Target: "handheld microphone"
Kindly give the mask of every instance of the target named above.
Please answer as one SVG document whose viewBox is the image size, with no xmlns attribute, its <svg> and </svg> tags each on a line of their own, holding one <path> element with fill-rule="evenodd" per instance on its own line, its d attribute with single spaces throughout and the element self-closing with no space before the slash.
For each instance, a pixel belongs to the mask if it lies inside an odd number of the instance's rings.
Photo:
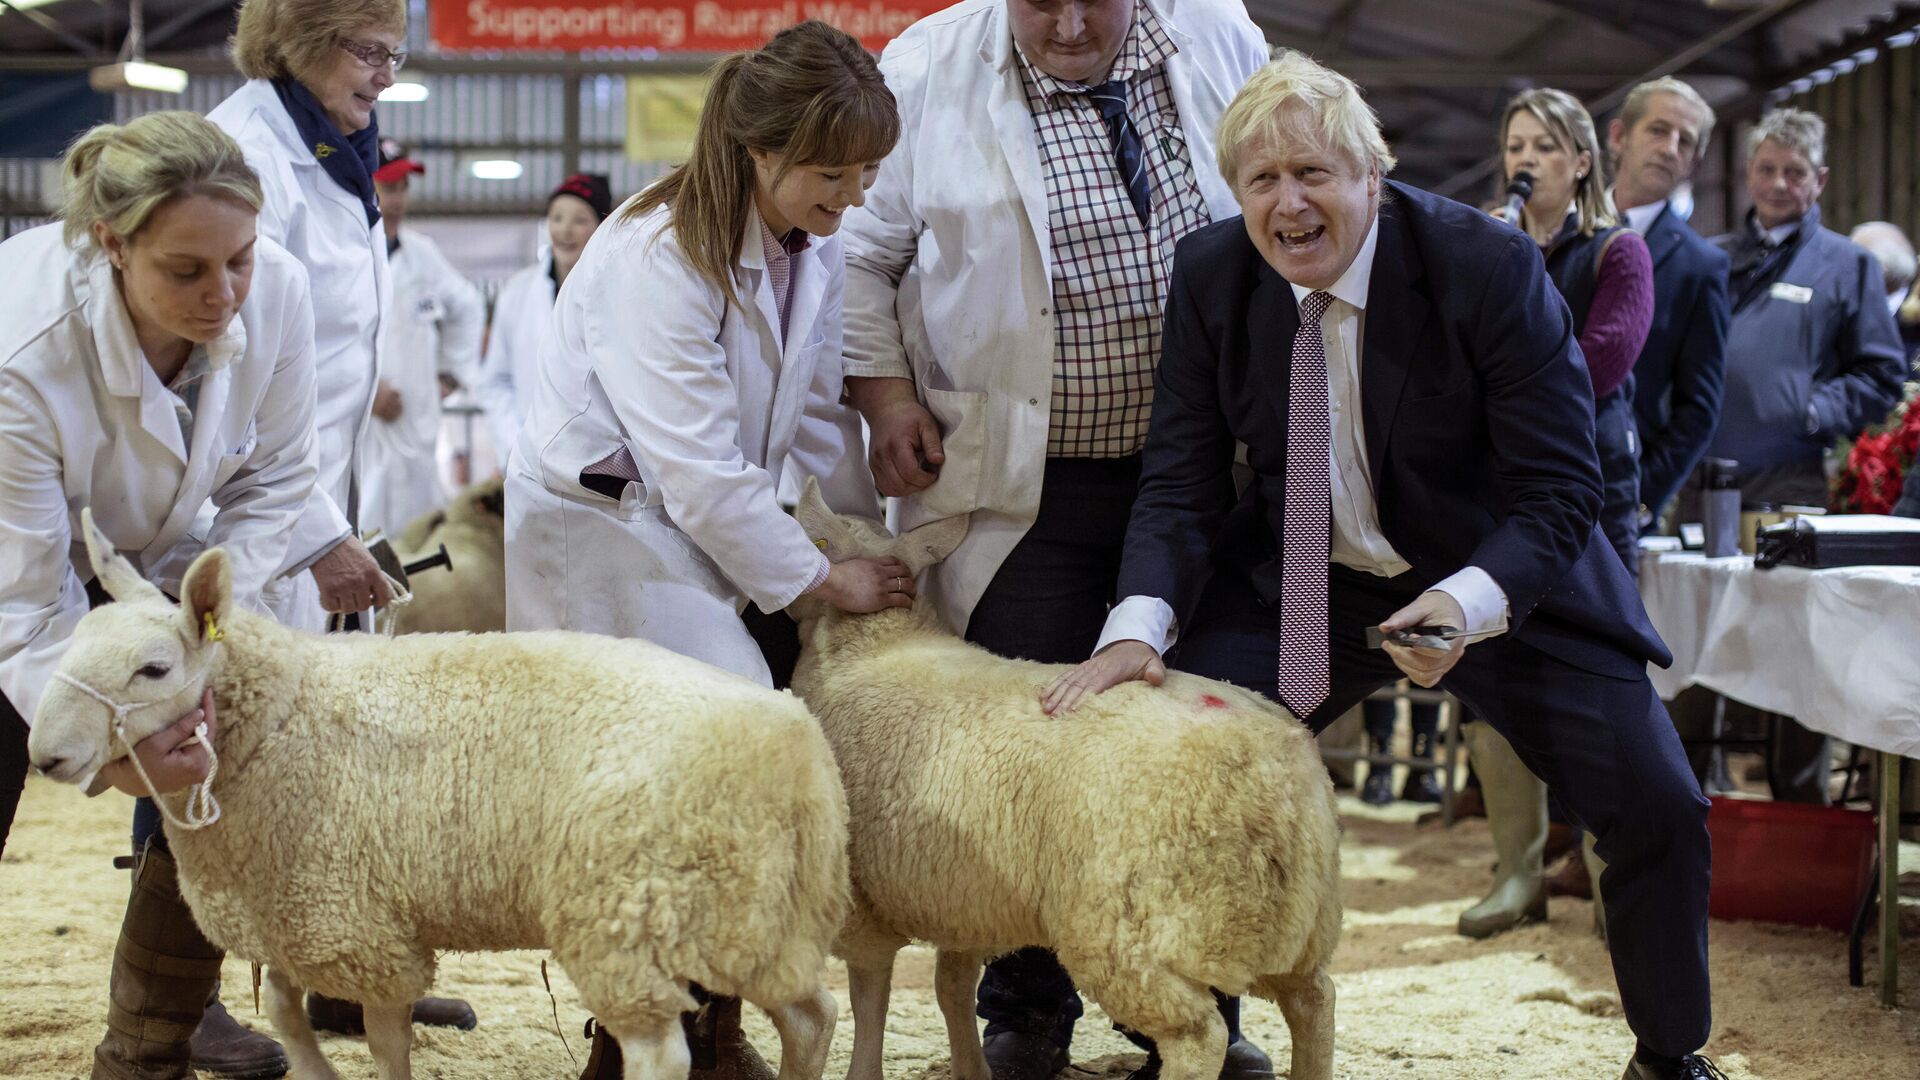
<svg viewBox="0 0 1920 1080">
<path fill-rule="evenodd" d="M 1520 226 L 1522 219 L 1522 209 L 1533 192 L 1534 178 L 1529 172 L 1523 170 L 1514 174 L 1506 190 L 1506 203 L 1504 208 L 1505 220 L 1516 227 Z"/>
</svg>

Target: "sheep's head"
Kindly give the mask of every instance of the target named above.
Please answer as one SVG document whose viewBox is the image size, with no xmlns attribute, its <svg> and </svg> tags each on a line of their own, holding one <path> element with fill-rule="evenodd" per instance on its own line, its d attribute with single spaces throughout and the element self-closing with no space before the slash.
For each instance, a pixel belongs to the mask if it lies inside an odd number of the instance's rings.
<svg viewBox="0 0 1920 1080">
<path fill-rule="evenodd" d="M 55 780 L 84 784 L 103 766 L 127 753 L 129 746 L 160 730 L 198 705 L 231 604 L 231 569 L 224 551 L 210 549 L 195 560 L 182 583 L 183 604 L 176 605 L 132 567 L 94 525 L 90 512 L 83 509 L 82 520 L 88 552 L 97 577 L 115 601 L 86 614 L 75 626 L 69 647 L 40 700 L 28 743 L 31 763 Z M 124 720 L 124 741 L 114 736 L 114 725 Z"/>
<path fill-rule="evenodd" d="M 796 519 L 830 559 L 895 557 L 906 563 L 915 575 L 945 559 L 957 548 L 968 530 L 968 516 L 960 515 L 929 523 L 899 536 L 891 535 L 882 522 L 862 517 L 837 514 L 828 507 L 815 479 L 809 477 L 805 482 L 801 499 L 795 511 Z"/>
</svg>

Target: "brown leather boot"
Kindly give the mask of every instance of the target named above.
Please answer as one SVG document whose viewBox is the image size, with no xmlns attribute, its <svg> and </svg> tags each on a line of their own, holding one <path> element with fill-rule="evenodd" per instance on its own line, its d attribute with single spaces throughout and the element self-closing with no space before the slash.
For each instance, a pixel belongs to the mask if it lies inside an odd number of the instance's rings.
<svg viewBox="0 0 1920 1080">
<path fill-rule="evenodd" d="M 740 1026 L 741 1003 L 738 998 L 715 996 L 698 1012 L 688 1015 L 687 1029 L 692 1065 L 690 1080 L 775 1080 L 776 1074 L 745 1037 Z"/>
<path fill-rule="evenodd" d="M 112 963 L 108 1031 L 95 1052 L 92 1080 L 187 1080 L 195 1067 L 213 1075 L 262 1080 L 283 1076 L 288 1068 L 285 1055 L 275 1041 L 242 1028 L 217 1005 L 218 976 L 224 956 L 200 931 L 179 892 L 175 863 L 165 849 L 150 842 L 134 869 L 132 890 Z M 213 1018 L 203 1035 L 200 1029 L 207 1017 Z"/>
<path fill-rule="evenodd" d="M 588 1059 L 579 1080 L 622 1080 L 623 1061 L 619 1045 L 593 1017 L 586 1020 L 585 1033 L 591 1040 Z"/>
<path fill-rule="evenodd" d="M 365 1035 L 363 1008 L 360 1003 L 309 992 L 305 1006 L 310 1023 L 315 1030 L 348 1035 Z M 462 1000 L 427 997 L 414 1002 L 411 1018 L 413 1023 L 470 1030 L 477 1026 L 477 1017 L 471 1006 Z"/>
</svg>

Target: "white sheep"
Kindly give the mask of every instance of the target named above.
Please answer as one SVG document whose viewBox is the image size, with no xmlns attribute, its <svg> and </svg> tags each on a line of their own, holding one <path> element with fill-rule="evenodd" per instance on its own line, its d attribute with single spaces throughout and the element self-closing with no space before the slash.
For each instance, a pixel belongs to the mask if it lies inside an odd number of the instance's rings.
<svg viewBox="0 0 1920 1080">
<path fill-rule="evenodd" d="M 504 631 L 505 622 L 504 520 L 502 482 L 497 478 L 472 484 L 454 496 L 447 506 L 413 522 L 394 542 L 403 563 L 428 555 L 445 545 L 452 568 L 425 570 L 408 580 L 412 600 L 392 611 L 396 634 L 455 631 Z"/>
<path fill-rule="evenodd" d="M 1053 948 L 1077 985 L 1115 1020 L 1156 1040 L 1166 1080 L 1215 1080 L 1222 1066 L 1227 1036 L 1209 987 L 1277 1002 L 1293 1034 L 1291 1080 L 1331 1080 L 1334 990 L 1326 970 L 1340 932 L 1338 832 L 1333 791 L 1309 731 L 1288 713 L 1252 692 L 1174 672 L 1160 689 L 1139 682 L 1116 687 L 1057 720 L 1041 713 L 1040 692 L 1064 667 L 1001 658 L 955 637 L 926 604 L 857 617 L 804 598 L 790 610 L 801 622 L 802 655 L 793 682 L 832 742 L 849 800 L 854 909 L 834 948 L 847 961 L 855 1022 L 852 1080 L 880 1080 L 886 1003 L 894 953 L 911 939 L 937 948 L 936 994 L 947 1023 L 956 1080 L 990 1080 L 974 1019 L 974 994 L 982 961 L 1028 945 Z M 833 516 L 810 484 L 796 514 L 832 558 L 896 556 L 918 572 L 949 554 L 967 530 L 964 517 L 935 522 L 895 539 L 872 522 Z"/>
<path fill-rule="evenodd" d="M 849 907 L 844 799 L 827 743 L 799 700 L 647 643 L 560 632 L 396 637 L 301 634 L 233 606 L 226 553 L 209 550 L 188 569 L 177 608 L 113 551 L 86 516 L 86 540 L 101 582 L 118 601 L 87 614 L 39 707 L 29 746 L 33 762 L 59 781 L 80 782 L 214 689 L 217 822 L 196 830 L 168 824 L 184 896 L 210 940 L 268 968 L 268 1009 L 297 1077 L 332 1077 L 300 1005 L 304 988 L 364 1003 L 369 1044 L 384 1079 L 409 1077 L 410 1003 L 430 989 L 438 950 L 550 949 L 640 1077 L 685 1078 L 690 1064 L 679 1015 L 693 1006 L 688 981 L 765 1008 L 782 1037 L 781 1080 L 821 1076 L 837 1007 L 821 985 L 827 950 Z M 187 812 L 178 794 L 160 800 L 173 818 Z"/>
</svg>

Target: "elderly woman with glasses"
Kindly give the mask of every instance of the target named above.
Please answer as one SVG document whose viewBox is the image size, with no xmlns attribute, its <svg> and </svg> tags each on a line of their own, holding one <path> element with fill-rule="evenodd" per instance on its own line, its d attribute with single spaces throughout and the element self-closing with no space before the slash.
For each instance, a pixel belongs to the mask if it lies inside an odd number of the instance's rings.
<svg viewBox="0 0 1920 1080">
<path fill-rule="evenodd" d="M 360 442 L 370 416 L 379 367 L 379 332 L 390 300 L 386 245 L 372 173 L 379 163 L 375 102 L 405 61 L 406 0 L 244 0 L 231 44 L 234 63 L 250 80 L 209 114 L 209 119 L 232 135 L 259 176 L 264 195 L 258 232 L 280 243 L 307 268 L 314 300 L 318 485 L 297 525 L 267 604 L 284 624 L 320 630 L 328 613 L 363 612 L 392 598 L 380 570 L 357 537 L 357 508 L 362 488 Z M 363 1031 L 359 1004 L 309 996 L 308 1014 L 317 1029 L 355 1034 Z M 429 999 L 415 1004 L 414 1021 L 471 1029 L 476 1017 L 464 1002 Z M 158 824 L 136 821 L 136 841 Z"/>
</svg>

